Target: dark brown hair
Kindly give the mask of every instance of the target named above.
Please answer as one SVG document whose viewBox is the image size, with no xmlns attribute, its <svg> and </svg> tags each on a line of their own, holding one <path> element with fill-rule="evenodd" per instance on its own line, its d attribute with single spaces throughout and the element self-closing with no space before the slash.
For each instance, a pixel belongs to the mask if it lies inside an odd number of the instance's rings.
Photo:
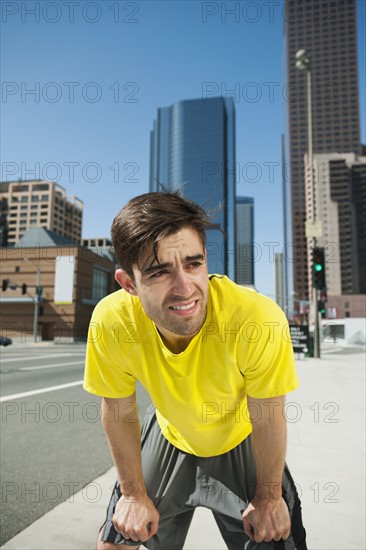
<svg viewBox="0 0 366 550">
<path fill-rule="evenodd" d="M 183 196 L 179 190 L 163 192 L 153 192 L 144 194 L 131 199 L 120 211 L 114 219 L 111 228 L 111 236 L 118 265 L 133 278 L 132 266 L 139 263 L 140 253 L 152 246 L 153 254 L 157 260 L 158 241 L 176 232 L 185 227 L 190 227 L 196 230 L 203 246 L 205 246 L 206 238 L 205 232 L 206 228 L 220 229 L 219 225 L 212 222 L 210 214 L 197 204 Z"/>
</svg>

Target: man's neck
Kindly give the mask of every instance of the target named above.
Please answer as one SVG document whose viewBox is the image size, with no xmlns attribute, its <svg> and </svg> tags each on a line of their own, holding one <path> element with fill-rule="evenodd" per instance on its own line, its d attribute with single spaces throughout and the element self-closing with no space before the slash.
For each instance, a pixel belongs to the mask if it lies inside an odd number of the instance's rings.
<svg viewBox="0 0 366 550">
<path fill-rule="evenodd" d="M 188 346 L 191 340 L 194 338 L 195 334 L 186 336 L 175 335 L 163 329 L 163 331 L 158 328 L 159 333 L 165 345 L 172 353 L 177 354 L 182 353 Z"/>
</svg>

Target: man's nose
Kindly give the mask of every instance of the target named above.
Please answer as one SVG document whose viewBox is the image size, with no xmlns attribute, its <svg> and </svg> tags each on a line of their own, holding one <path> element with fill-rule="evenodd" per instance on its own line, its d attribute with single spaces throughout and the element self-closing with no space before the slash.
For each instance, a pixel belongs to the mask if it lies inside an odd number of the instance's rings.
<svg viewBox="0 0 366 550">
<path fill-rule="evenodd" d="M 189 275 L 182 270 L 181 270 L 175 274 L 173 285 L 173 293 L 180 296 L 185 297 L 190 297 L 192 294 L 192 284 L 190 280 Z"/>
</svg>

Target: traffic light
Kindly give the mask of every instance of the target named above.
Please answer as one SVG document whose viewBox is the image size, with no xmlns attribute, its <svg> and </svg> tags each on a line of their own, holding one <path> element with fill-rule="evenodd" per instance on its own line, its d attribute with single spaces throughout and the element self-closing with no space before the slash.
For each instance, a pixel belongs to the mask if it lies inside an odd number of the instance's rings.
<svg viewBox="0 0 366 550">
<path fill-rule="evenodd" d="M 324 248 L 316 247 L 313 250 L 313 264 L 312 268 L 313 274 L 313 287 L 317 289 L 322 290 L 326 288 L 325 267 Z"/>
<path fill-rule="evenodd" d="M 321 300 L 319 300 L 318 303 L 318 311 L 320 312 L 322 320 L 323 319 L 324 319 L 326 315 L 326 311 L 324 302 Z"/>
<path fill-rule="evenodd" d="M 22 295 L 28 294 L 27 293 L 27 284 L 23 283 L 22 286 Z"/>
<path fill-rule="evenodd" d="M 9 279 L 3 279 L 2 282 L 2 291 L 6 291 L 9 285 Z"/>
</svg>

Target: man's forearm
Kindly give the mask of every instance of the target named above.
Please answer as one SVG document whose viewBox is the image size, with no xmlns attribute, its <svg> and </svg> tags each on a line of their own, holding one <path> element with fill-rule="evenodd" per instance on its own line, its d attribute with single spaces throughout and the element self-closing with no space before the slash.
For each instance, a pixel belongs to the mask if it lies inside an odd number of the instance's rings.
<svg viewBox="0 0 366 550">
<path fill-rule="evenodd" d="M 270 399 L 256 399 L 248 398 L 248 403 L 249 407 L 255 401 L 256 409 L 260 408 L 261 412 L 260 419 L 253 423 L 253 431 L 251 436 L 253 452 L 256 464 L 257 478 L 256 499 L 267 500 L 272 501 L 281 499 L 282 493 L 282 479 L 285 462 L 286 446 L 286 422 L 283 413 L 283 409 L 285 400 L 283 396 Z"/>
<path fill-rule="evenodd" d="M 137 412 L 137 404 L 131 400 L 127 402 L 121 399 L 103 399 L 102 404 L 102 420 L 104 428 L 118 474 L 120 483 L 121 493 L 127 497 L 136 498 L 146 495 L 146 491 L 142 473 L 141 460 L 141 435 Z M 131 415 L 131 406 L 136 408 L 136 414 Z"/>
</svg>

